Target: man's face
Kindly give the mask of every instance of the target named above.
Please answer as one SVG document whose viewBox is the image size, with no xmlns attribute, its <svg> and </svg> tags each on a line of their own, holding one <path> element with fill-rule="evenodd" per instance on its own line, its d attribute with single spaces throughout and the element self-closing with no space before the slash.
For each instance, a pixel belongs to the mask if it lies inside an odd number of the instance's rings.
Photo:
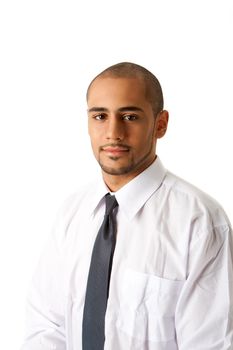
<svg viewBox="0 0 233 350">
<path fill-rule="evenodd" d="M 144 84 L 140 79 L 134 78 L 115 78 L 106 77 L 102 78 L 97 78 L 93 83 L 90 89 L 88 99 L 88 126 L 93 152 L 104 173 L 112 175 L 131 175 L 135 176 L 145 169 L 153 162 L 155 155 L 156 139 L 162 135 L 157 135 L 158 129 L 158 118 L 155 118 L 151 104 L 146 100 Z"/>
</svg>

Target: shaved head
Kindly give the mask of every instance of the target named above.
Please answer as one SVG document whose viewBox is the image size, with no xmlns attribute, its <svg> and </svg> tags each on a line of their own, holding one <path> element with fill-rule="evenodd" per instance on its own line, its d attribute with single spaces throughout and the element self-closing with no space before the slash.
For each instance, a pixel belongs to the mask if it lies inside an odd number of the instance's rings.
<svg viewBox="0 0 233 350">
<path fill-rule="evenodd" d="M 155 116 L 163 110 L 163 95 L 161 86 L 157 78 L 149 71 L 145 68 L 141 66 L 134 63 L 127 62 L 123 62 L 111 66 L 106 69 L 96 76 L 91 82 L 87 90 L 87 94 L 86 96 L 88 101 L 89 92 L 93 83 L 96 79 L 103 78 L 134 78 L 141 80 L 144 85 L 145 89 L 145 94 L 146 98 L 151 105 Z"/>
</svg>

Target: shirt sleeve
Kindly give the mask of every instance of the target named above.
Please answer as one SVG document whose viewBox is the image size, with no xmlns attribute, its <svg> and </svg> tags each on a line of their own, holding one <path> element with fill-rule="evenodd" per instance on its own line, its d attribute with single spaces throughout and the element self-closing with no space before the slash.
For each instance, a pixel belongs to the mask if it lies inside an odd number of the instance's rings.
<svg viewBox="0 0 233 350">
<path fill-rule="evenodd" d="M 65 292 L 64 288 L 65 284 L 64 259 L 63 247 L 59 234 L 60 228 L 58 222 L 53 231 L 41 257 L 39 263 L 32 280 L 26 304 L 26 336 L 21 350 L 46 350 L 51 349 L 62 350 L 66 350 L 65 327 Z"/>
<path fill-rule="evenodd" d="M 177 341 L 179 350 L 233 350 L 233 258 L 232 231 L 229 225 L 221 225 L 211 229 L 207 232 L 200 232 L 193 241 L 191 245 L 188 261 L 189 266 L 188 268 L 189 272 L 178 301 L 175 318 Z"/>
</svg>

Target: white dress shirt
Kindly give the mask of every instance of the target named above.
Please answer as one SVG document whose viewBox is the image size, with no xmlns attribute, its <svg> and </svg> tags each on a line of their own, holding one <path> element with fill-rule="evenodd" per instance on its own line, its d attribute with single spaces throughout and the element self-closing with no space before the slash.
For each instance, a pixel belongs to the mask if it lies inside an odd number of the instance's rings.
<svg viewBox="0 0 233 350">
<path fill-rule="evenodd" d="M 119 206 L 117 214 L 117 241 L 114 256 L 105 324 L 105 350 L 233 350 L 233 258 L 232 233 L 229 221 L 220 205 L 207 195 L 188 183 L 167 171 L 157 156 L 156 161 L 147 169 L 115 193 Z M 84 188 L 67 200 L 60 212 L 53 232 L 34 276 L 27 304 L 27 333 L 22 350 L 82 350 L 82 318 L 87 279 L 93 245 L 104 215 L 104 196 L 108 191 L 102 179 Z"/>
</svg>

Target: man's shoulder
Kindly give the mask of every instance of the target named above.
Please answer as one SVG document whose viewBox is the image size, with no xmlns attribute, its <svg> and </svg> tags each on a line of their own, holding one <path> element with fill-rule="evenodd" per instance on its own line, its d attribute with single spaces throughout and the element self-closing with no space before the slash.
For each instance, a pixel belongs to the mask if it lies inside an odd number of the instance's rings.
<svg viewBox="0 0 233 350">
<path fill-rule="evenodd" d="M 180 205 L 187 209 L 189 208 L 201 215 L 205 214 L 212 222 L 213 217 L 217 219 L 218 218 L 219 223 L 221 222 L 230 223 L 225 212 L 221 205 L 217 200 L 207 193 L 193 184 L 178 176 L 169 171 L 168 170 L 164 185 L 170 188 L 170 195 L 174 200 L 178 206 Z"/>
<path fill-rule="evenodd" d="M 56 238 L 55 239 L 60 242 L 64 242 L 64 240 L 67 236 L 68 229 L 76 216 L 82 217 L 88 209 L 93 195 L 95 192 L 96 182 L 88 182 L 80 186 L 74 191 L 66 197 L 60 205 L 55 216 L 53 225 L 52 234 L 52 239 Z"/>
<path fill-rule="evenodd" d="M 95 181 L 90 181 L 90 182 L 82 184 L 75 190 L 66 197 L 62 204 L 61 208 L 63 211 L 67 211 L 72 210 L 73 207 L 76 207 L 80 205 L 84 200 L 88 200 L 89 199 L 94 195 L 96 187 L 98 186 L 98 183 Z"/>
<path fill-rule="evenodd" d="M 203 190 L 190 182 L 184 179 L 169 171 L 167 171 L 165 183 L 169 186 L 170 186 L 172 191 L 178 194 L 189 197 L 190 198 L 198 200 L 207 204 L 211 203 L 213 205 L 218 205 L 218 203 L 216 200 Z"/>
</svg>

